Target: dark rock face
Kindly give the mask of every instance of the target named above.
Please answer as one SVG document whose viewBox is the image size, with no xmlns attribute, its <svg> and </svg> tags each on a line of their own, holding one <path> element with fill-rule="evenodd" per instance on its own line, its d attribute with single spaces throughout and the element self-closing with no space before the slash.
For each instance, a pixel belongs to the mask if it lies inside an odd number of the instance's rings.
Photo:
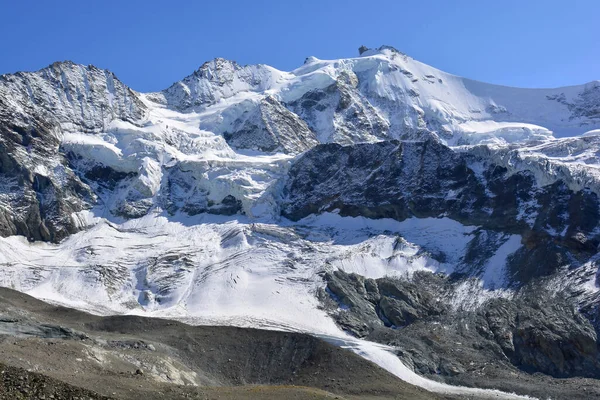
<svg viewBox="0 0 600 400">
<path fill-rule="evenodd" d="M 230 132 L 225 132 L 224 137 L 230 146 L 241 149 L 253 149 L 267 152 L 280 151 L 288 153 L 300 153 L 318 144 L 315 134 L 310 130 L 306 123 L 295 114 L 287 109 L 272 96 L 266 96 L 260 103 L 254 112 L 236 121 Z"/>
<path fill-rule="evenodd" d="M 507 357 L 516 365 L 529 372 L 539 371 L 556 377 L 579 376 L 596 377 L 600 371 L 600 361 L 596 333 L 590 323 L 567 302 L 553 301 L 545 302 L 538 298 L 529 298 L 528 301 L 511 301 L 503 299 L 496 299 L 488 303 L 480 312 L 486 320 L 476 327 L 480 333 L 489 337 L 490 332 Z"/>
<path fill-rule="evenodd" d="M 242 212 L 242 202 L 231 195 L 227 195 L 222 199 L 220 203 L 211 205 L 207 211 L 212 214 L 223 215 L 234 215 Z"/>
<path fill-rule="evenodd" d="M 167 170 L 166 184 L 163 188 L 161 194 L 161 205 L 171 214 L 181 211 L 189 215 L 196 215 L 202 213 L 206 213 L 222 215 L 233 215 L 243 212 L 242 202 L 232 195 L 227 195 L 218 201 L 214 201 L 209 198 L 210 192 L 202 188 L 197 184 L 197 180 L 192 173 L 178 166 Z"/>
<path fill-rule="evenodd" d="M 363 45 L 361 45 L 358 50 L 359 51 L 359 55 L 363 55 L 362 54 L 369 50 L 369 48 Z"/>
<path fill-rule="evenodd" d="M 10 99 L 11 103 L 4 106 L 13 110 L 25 109 L 29 116 L 35 115 L 39 119 L 86 132 L 100 131 L 110 121 L 116 119 L 132 122 L 136 122 L 144 116 L 147 109 L 136 93 L 120 82 L 112 72 L 91 66 L 83 66 L 68 61 L 55 63 L 37 72 L 12 74 L 0 76 L 0 98 Z"/>
<path fill-rule="evenodd" d="M 340 74 L 335 83 L 324 89 L 309 91 L 300 98 L 286 105 L 306 122 L 311 130 L 319 134 L 319 139 L 323 142 L 334 142 L 344 144 L 349 144 L 387 138 L 390 127 L 387 121 L 362 93 L 358 89 L 359 79 L 351 70 Z M 327 124 L 322 123 L 327 120 Z"/>
<path fill-rule="evenodd" d="M 514 284 L 524 284 L 534 277 L 548 275 L 554 272 L 568 260 L 572 265 L 580 265 L 594 255 L 600 242 L 596 227 L 600 223 L 599 202 L 596 194 L 588 190 L 573 192 L 561 181 L 539 189 L 533 176 L 526 172 L 510 173 L 506 168 L 485 162 L 467 153 L 457 153 L 434 139 L 420 142 L 404 142 L 392 141 L 343 147 L 337 144 L 320 145 L 303 155 L 292 165 L 283 193 L 282 215 L 293 220 L 298 220 L 311 214 L 338 210 L 342 216 L 362 216 L 372 218 L 392 218 L 400 221 L 412 217 L 424 218 L 445 216 L 467 225 L 478 226 L 497 234 L 520 234 L 524 245 L 512 259 L 510 265 L 510 281 Z"/>
<path fill-rule="evenodd" d="M 346 147 L 336 144 L 321 145 L 305 154 L 292 166 L 284 192 L 285 199 L 283 213 L 286 217 L 297 220 L 310 214 L 338 209 L 342 215 L 378 218 L 389 217 L 402 220 L 412 216 L 439 216 L 441 207 L 447 204 L 444 198 L 448 192 L 466 186 L 469 177 L 475 182 L 474 174 L 470 174 L 465 162 L 449 149 L 438 143 L 432 141 L 416 143 L 391 141 L 371 144 L 362 144 Z"/>
<path fill-rule="evenodd" d="M 136 183 L 138 180 L 138 173 L 131 171 L 120 171 L 105 165 L 100 162 L 93 162 L 72 152 L 67 152 L 66 156 L 68 160 L 70 168 L 77 173 L 81 180 L 91 188 L 98 198 L 98 202 L 103 205 L 105 209 L 103 215 L 104 217 L 109 215 L 107 213 L 125 218 L 138 218 L 146 215 L 154 204 L 151 198 L 148 198 L 148 194 L 140 192 L 139 187 Z M 123 196 L 115 196 L 118 192 L 125 193 Z"/>
<path fill-rule="evenodd" d="M 21 125 L 14 121 L 14 115 L 9 107 L 5 106 L 0 96 L 0 206 L 0 236 L 22 235 L 31 240 L 58 241 L 79 229 L 70 216 L 74 212 L 79 211 L 89 206 L 94 200 L 94 194 L 68 167 L 68 163 L 58 151 L 58 140 L 56 136 L 56 127 L 50 123 L 33 118 L 27 118 Z"/>
<path fill-rule="evenodd" d="M 340 271 L 325 274 L 326 288 L 320 295 L 323 304 L 343 329 L 356 336 L 398 347 L 399 356 L 420 373 L 458 384 L 485 386 L 478 371 L 491 364 L 499 371 L 492 386 L 502 388 L 501 382 L 514 374 L 540 372 L 555 377 L 600 377 L 600 355 L 597 338 L 597 299 L 569 288 L 570 283 L 558 289 L 551 279 L 586 283 L 597 268 L 593 261 L 598 249 L 599 203 L 595 193 L 587 189 L 572 191 L 561 179 L 540 188 L 530 172 L 513 172 L 468 152 L 455 152 L 435 140 L 418 142 L 387 142 L 344 147 L 336 144 L 320 145 L 301 156 L 291 168 L 284 190 L 282 214 L 294 220 L 313 214 L 336 211 L 341 215 L 396 219 L 448 217 L 469 226 L 479 226 L 451 277 L 418 272 L 410 280 L 370 279 Z M 478 297 L 477 290 L 464 287 L 477 281 L 470 278 L 480 276 L 488 259 L 510 235 L 520 235 L 522 245 L 507 261 L 507 283 L 516 291 L 509 297 L 483 300 L 473 305 L 464 295 Z M 566 273 L 563 265 L 569 265 L 572 272 Z"/>
<path fill-rule="evenodd" d="M 385 279 L 366 279 L 359 275 L 346 273 L 338 270 L 325 276 L 327 282 L 326 293 L 322 293 L 321 297 L 324 301 L 328 300 L 327 294 L 343 308 L 336 314 L 337 322 L 346 330 L 359 337 L 368 336 L 371 332 L 384 326 L 389 327 L 402 327 L 427 316 L 438 315 L 447 307 L 428 292 L 423 292 L 415 283 L 406 281 L 396 281 Z"/>
<path fill-rule="evenodd" d="M 506 360 L 526 372 L 541 372 L 556 377 L 582 376 L 595 378 L 600 372 L 600 353 L 594 328 L 586 318 L 567 300 L 560 295 L 553 296 L 534 285 L 524 289 L 514 299 L 494 298 L 471 310 L 454 309 L 448 305 L 448 299 L 458 286 L 451 279 L 425 272 L 417 273 L 411 281 L 386 278 L 372 280 L 353 274 L 337 271 L 324 276 L 328 286 L 321 298 L 340 326 L 357 336 L 385 343 L 398 345 L 402 349 L 399 355 L 421 373 L 452 376 L 464 373 L 472 360 L 483 363 Z M 460 342 L 461 352 L 457 353 L 452 345 L 453 341 Z"/>
<path fill-rule="evenodd" d="M 82 181 L 97 182 L 108 173 L 99 169 L 88 171 L 81 178 L 72 170 L 73 157 L 65 156 L 59 146 L 63 129 L 90 132 L 102 130 L 107 123 L 114 119 L 135 122 L 142 118 L 147 110 L 137 94 L 123 84 L 110 72 L 91 66 L 85 67 L 69 62 L 61 62 L 32 73 L 21 73 L 0 76 L 0 174 L 1 178 L 0 199 L 0 236 L 22 235 L 31 240 L 58 241 L 82 228 L 72 218 L 72 214 L 92 206 L 97 200 L 95 190 Z M 108 181 L 101 184 L 110 186 L 112 182 Z"/>
</svg>

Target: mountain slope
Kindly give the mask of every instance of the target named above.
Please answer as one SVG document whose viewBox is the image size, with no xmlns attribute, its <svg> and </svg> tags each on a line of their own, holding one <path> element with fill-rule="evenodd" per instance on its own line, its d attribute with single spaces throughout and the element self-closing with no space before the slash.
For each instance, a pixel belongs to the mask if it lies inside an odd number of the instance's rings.
<svg viewBox="0 0 600 400">
<path fill-rule="evenodd" d="M 12 367 L 2 366 L 2 379 L 0 383 L 0 399 L 41 399 L 45 397 L 60 399 L 92 398 L 96 399 L 186 399 L 193 398 L 216 399 L 276 399 L 285 396 L 295 399 L 361 398 L 390 399 L 400 396 L 418 399 L 436 399 L 441 397 L 408 384 L 347 350 L 341 349 L 309 335 L 229 327 L 194 327 L 174 321 L 130 316 L 99 317 L 61 307 L 55 307 L 9 289 L 1 289 L 0 294 L 0 308 L 3 314 L 0 329 L 3 335 L 0 345 L 4 362 Z M 38 373 L 19 370 L 13 366 L 34 370 Z"/>
<path fill-rule="evenodd" d="M 0 95 L 6 102 L 5 106 L 13 113 L 18 114 L 38 115 L 46 120 L 58 123 L 63 130 L 73 131 L 96 132 L 101 131 L 107 123 L 114 119 L 120 119 L 130 121 L 138 121 L 143 118 L 146 108 L 136 93 L 121 82 L 109 71 L 99 69 L 93 66 L 81 66 L 68 61 L 55 63 L 39 71 L 31 73 L 27 72 L 0 76 Z"/>
<path fill-rule="evenodd" d="M 340 138 L 352 134 L 355 140 L 375 140 L 386 137 L 401 138 L 416 129 L 426 128 L 435 132 L 448 144 L 503 140 L 512 141 L 527 138 L 545 138 L 553 132 L 558 136 L 571 136 L 597 128 L 600 123 L 599 104 L 600 82 L 592 82 L 585 85 L 552 89 L 520 89 L 487 84 L 454 76 L 418 62 L 390 47 L 384 46 L 376 50 L 365 51 L 357 58 L 327 61 L 309 57 L 303 66 L 289 73 L 278 71 L 264 65 L 241 67 L 237 64 L 220 59 L 205 64 L 192 75 L 163 92 L 152 96 L 178 110 L 207 109 L 218 100 L 228 100 L 236 105 L 243 98 L 255 98 L 262 93 L 273 95 L 306 120 L 322 141 L 345 142 Z"/>
</svg>

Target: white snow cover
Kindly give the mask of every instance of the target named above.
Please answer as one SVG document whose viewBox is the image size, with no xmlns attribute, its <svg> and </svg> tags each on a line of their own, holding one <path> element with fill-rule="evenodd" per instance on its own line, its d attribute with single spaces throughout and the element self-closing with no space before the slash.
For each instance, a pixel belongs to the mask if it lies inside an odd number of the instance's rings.
<svg viewBox="0 0 600 400">
<path fill-rule="evenodd" d="M 171 217 L 156 210 L 143 218 L 117 224 L 94 216 L 94 212 L 83 212 L 75 215 L 88 229 L 71 236 L 58 245 L 46 243 L 28 243 L 26 239 L 16 236 L 0 239 L 0 285 L 14 288 L 42 299 L 99 314 L 131 314 L 175 318 L 194 324 L 230 325 L 307 332 L 348 348 L 373 361 L 405 380 L 432 390 L 445 393 L 469 393 L 512 398 L 516 397 L 500 393 L 453 387 L 429 381 L 412 372 L 384 347 L 347 336 L 319 306 L 315 292 L 325 286 L 321 276 L 324 271 L 340 269 L 376 278 L 384 276 L 405 276 L 417 270 L 448 271 L 448 265 L 439 263 L 418 250 L 429 249 L 446 252 L 449 260 L 458 259 L 473 228 L 447 219 L 411 219 L 404 222 L 342 217 L 332 213 L 296 222 L 284 221 L 278 224 L 252 221 L 247 218 L 202 215 L 194 217 L 183 215 Z M 507 252 L 502 248 L 489 260 L 497 268 L 502 268 Z"/>
<path fill-rule="evenodd" d="M 470 146 L 456 147 L 457 151 L 468 151 L 492 163 L 506 167 L 509 173 L 517 173 L 523 171 L 528 171 L 534 175 L 539 187 L 545 186 L 561 180 L 573 191 L 589 189 L 600 195 L 600 135 L 592 131 L 580 136 L 508 145 Z"/>
<path fill-rule="evenodd" d="M 289 105 L 315 91 L 325 89 L 340 80 L 348 81 L 354 92 L 350 97 L 359 111 L 371 107 L 364 118 L 381 117 L 390 131 L 379 137 L 373 132 L 364 132 L 351 137 L 332 133 L 341 122 L 334 112 L 333 102 L 326 102 L 332 109 L 316 115 L 307 122 L 321 142 L 340 140 L 345 143 L 405 137 L 407 129 L 430 129 L 447 144 L 472 149 L 474 144 L 489 144 L 475 149 L 512 171 L 532 169 L 542 186 L 563 177 L 576 191 L 588 186 L 599 193 L 596 150 L 600 143 L 592 128 L 600 126 L 598 120 L 573 114 L 577 104 L 588 98 L 582 95 L 595 88 L 594 84 L 555 89 L 516 89 L 476 82 L 448 74 L 421 63 L 391 48 L 366 51 L 361 57 L 336 60 L 318 60 L 312 56 L 302 67 L 290 72 L 283 72 L 264 65 L 242 67 L 230 61 L 218 59 L 205 64 L 196 72 L 163 92 L 144 95 L 123 89 L 129 96 L 138 95 L 136 104 L 145 110 L 140 120 L 117 118 L 102 122 L 103 132 L 84 133 L 71 123 L 62 123 L 62 148 L 78 155 L 89 165 L 103 164 L 117 171 L 137 174 L 126 187 L 113 197 L 101 199 L 110 207 L 121 204 L 128 198 L 141 198 L 149 204 L 157 204 L 163 185 L 169 180 L 168 171 L 184 171 L 194 186 L 177 201 L 185 202 L 185 198 L 199 192 L 206 194 L 206 201 L 218 203 L 230 194 L 241 202 L 244 214 L 258 218 L 277 216 L 277 180 L 285 174 L 294 155 L 235 149 L 228 145 L 222 135 L 236 126 L 235 121 L 252 112 L 267 95 Z M 584 136 L 557 140 L 552 137 L 552 130 L 559 135 L 589 132 Z M 540 159 L 548 159 L 548 166 L 543 168 Z M 79 70 L 69 64 L 68 70 Z M 66 108 L 60 115 L 69 114 Z"/>
<path fill-rule="evenodd" d="M 197 111 L 203 114 L 201 124 L 207 129 L 219 134 L 267 95 L 273 96 L 285 104 L 289 104 L 312 92 L 325 89 L 341 80 L 350 80 L 355 90 L 351 97 L 361 111 L 372 106 L 371 114 L 384 120 L 390 131 L 385 137 L 402 137 L 407 129 L 427 128 L 437 133 L 443 141 L 450 145 L 489 143 L 510 143 L 538 139 L 576 135 L 600 127 L 600 118 L 587 115 L 580 110 L 597 108 L 596 99 L 600 83 L 594 82 L 583 85 L 551 89 L 526 89 L 507 87 L 478 82 L 449 74 L 415 60 L 390 47 L 385 46 L 379 49 L 367 51 L 359 57 L 335 60 L 320 60 L 314 57 L 308 57 L 304 65 L 290 72 L 284 72 L 265 65 L 240 66 L 231 61 L 217 59 L 205 64 L 197 71 L 163 92 L 147 94 L 147 99 L 186 112 Z M 336 118 L 333 109 L 315 113 L 308 122 L 321 141 L 335 141 L 337 136 L 331 132 L 345 122 Z M 363 141 L 381 140 L 375 136 L 367 135 L 362 137 Z"/>
<path fill-rule="evenodd" d="M 194 317 L 200 320 L 255 319 L 311 331 L 321 326 L 330 326 L 325 332 L 337 331 L 332 320 L 315 324 L 313 318 L 326 316 L 317 308 L 316 289 L 324 285 L 320 273 L 338 269 L 377 278 L 385 276 L 408 276 L 416 270 L 451 272 L 450 265 L 461 257 L 473 229 L 448 219 L 410 219 L 403 222 L 344 217 L 333 214 L 307 218 L 298 222 L 284 221 L 278 224 L 252 221 L 245 217 L 167 215 L 158 210 L 144 217 L 117 224 L 95 216 L 88 211 L 76 215 L 88 229 L 71 236 L 60 244 L 30 243 L 20 235 L 0 239 L 0 263 L 5 271 L 0 277 L 1 286 L 12 287 L 42 298 L 101 313 L 107 312 L 157 314 L 164 316 Z M 509 240 L 490 260 L 490 268 L 503 268 L 506 257 L 521 246 Z M 420 250 L 443 252 L 448 262 L 441 264 Z"/>
<path fill-rule="evenodd" d="M 358 354 L 380 366 L 407 382 L 434 392 L 446 394 L 476 396 L 477 399 L 532 399 L 532 397 L 503 392 L 495 390 L 472 388 L 448 385 L 421 377 L 407 367 L 391 352 L 392 348 L 375 343 L 357 339 L 357 338 L 322 335 L 315 335 L 329 342 L 350 350 Z"/>
</svg>

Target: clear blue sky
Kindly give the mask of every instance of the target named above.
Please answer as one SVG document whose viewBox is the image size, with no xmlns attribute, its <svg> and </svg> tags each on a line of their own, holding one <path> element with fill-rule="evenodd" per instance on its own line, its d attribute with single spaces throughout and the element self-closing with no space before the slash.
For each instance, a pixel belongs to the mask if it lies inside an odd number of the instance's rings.
<svg viewBox="0 0 600 400">
<path fill-rule="evenodd" d="M 378 47 L 383 44 L 391 45 L 419 60 L 451 73 L 498 84 L 529 87 L 553 87 L 587 82 L 600 79 L 600 32 L 598 28 L 600 13 L 600 0 L 459 0 L 385 1 L 369 0 L 240 1 L 150 0 L 92 1 L 0 0 L 1 19 L 0 73 L 39 69 L 55 61 L 67 59 L 112 70 L 122 81 L 138 91 L 153 91 L 162 89 L 192 72 L 205 61 L 218 56 L 235 60 L 241 64 L 265 63 L 283 70 L 290 70 L 301 65 L 307 56 L 329 59 L 356 56 L 358 46 Z"/>
</svg>

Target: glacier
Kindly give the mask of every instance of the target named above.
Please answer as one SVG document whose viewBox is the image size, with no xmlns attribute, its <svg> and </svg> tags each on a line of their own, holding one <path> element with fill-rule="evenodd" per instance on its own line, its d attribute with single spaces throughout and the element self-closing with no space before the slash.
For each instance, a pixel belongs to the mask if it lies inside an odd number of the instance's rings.
<svg viewBox="0 0 600 400">
<path fill-rule="evenodd" d="M 370 277 L 405 276 L 417 270 L 449 271 L 437 261 L 419 253 L 420 247 L 417 243 L 442 245 L 454 258 L 459 256 L 465 239 L 473 229 L 449 220 L 409 220 L 403 223 L 326 215 L 297 222 L 285 221 L 281 224 L 257 223 L 245 218 L 202 215 L 191 219 L 187 216 L 170 217 L 158 212 L 119 224 L 97 217 L 86 211 L 77 217 L 89 227 L 58 244 L 40 244 L 33 246 L 20 236 L 0 239 L 0 263 L 2 270 L 0 285 L 13 288 L 46 301 L 102 315 L 125 314 L 177 319 L 194 325 L 228 325 L 309 333 L 354 352 L 372 361 L 406 381 L 439 393 L 476 395 L 480 398 L 530 398 L 501 392 L 447 385 L 422 378 L 408 368 L 384 346 L 352 337 L 340 329 L 321 307 L 315 294 L 317 288 L 325 286 L 321 277 L 325 271 L 338 269 L 364 274 Z M 499 249 L 494 261 L 499 264 L 506 255 L 504 249 Z M 399 235 L 405 235 L 411 239 L 398 247 Z M 447 299 L 463 306 L 468 299 Z M 466 297 L 474 295 L 472 290 L 465 293 Z M 511 296 L 509 292 L 493 295 Z"/>
</svg>

